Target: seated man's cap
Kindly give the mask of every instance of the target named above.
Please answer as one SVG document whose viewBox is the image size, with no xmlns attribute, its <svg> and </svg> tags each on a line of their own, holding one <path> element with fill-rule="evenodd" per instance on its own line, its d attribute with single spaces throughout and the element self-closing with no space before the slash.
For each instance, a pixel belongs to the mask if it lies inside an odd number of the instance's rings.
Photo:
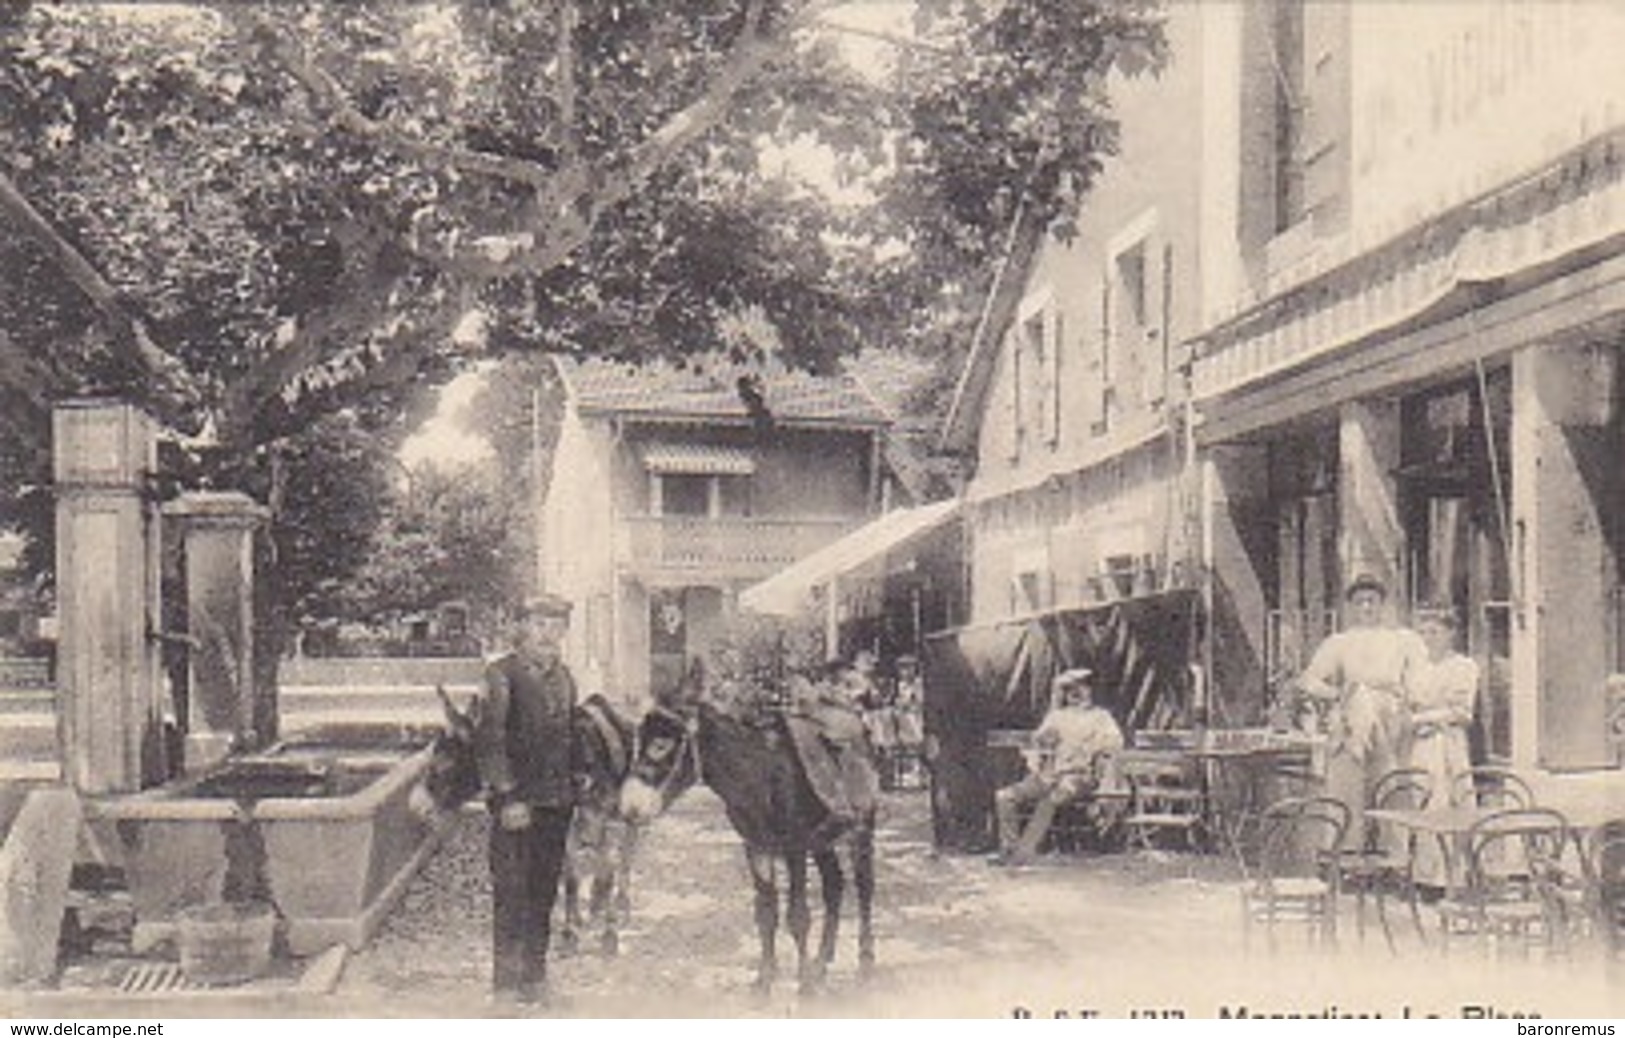
<svg viewBox="0 0 1625 1038">
<path fill-rule="evenodd" d="M 571 602 L 561 596 L 549 593 L 544 593 L 526 598 L 518 610 L 518 616 L 522 618 L 534 616 L 569 618 L 573 607 Z"/>
<path fill-rule="evenodd" d="M 1058 687 L 1067 688 L 1079 685 L 1092 684 L 1093 671 L 1085 666 L 1062 671 L 1055 677 L 1054 682 Z"/>
</svg>

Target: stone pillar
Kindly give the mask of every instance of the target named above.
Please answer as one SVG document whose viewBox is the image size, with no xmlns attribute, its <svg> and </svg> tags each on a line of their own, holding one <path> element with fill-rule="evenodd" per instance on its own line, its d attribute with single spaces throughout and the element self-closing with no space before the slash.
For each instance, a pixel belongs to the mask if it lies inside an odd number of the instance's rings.
<svg viewBox="0 0 1625 1038">
<path fill-rule="evenodd" d="M 258 730 L 253 660 L 253 539 L 256 528 L 268 518 L 268 510 L 238 492 L 192 492 L 165 505 L 165 513 L 179 520 L 185 556 L 188 624 L 190 639 L 190 694 L 185 767 L 190 772 L 215 764 L 230 751 L 258 749 L 271 733 Z"/>
<path fill-rule="evenodd" d="M 1397 488 L 1393 473 L 1400 464 L 1401 426 L 1399 404 L 1386 401 L 1348 401 L 1341 407 L 1339 436 L 1340 477 L 1339 488 L 1339 536 L 1343 586 L 1362 573 L 1377 578 L 1390 589 L 1390 601 L 1396 609 L 1406 603 L 1406 592 L 1402 585 L 1404 536 L 1399 514 Z"/>
<path fill-rule="evenodd" d="M 58 664 L 59 744 L 64 778 L 81 792 L 92 794 L 132 792 L 166 778 L 158 658 L 149 633 L 156 623 L 159 585 L 156 526 L 144 489 L 156 466 L 156 430 L 153 421 L 131 405 L 108 400 L 80 400 L 58 403 L 53 414 L 54 477 L 56 485 L 56 586 L 58 617 Z"/>
<path fill-rule="evenodd" d="M 1568 770 L 1611 767 L 1615 759 L 1606 737 L 1605 677 L 1612 669 L 1610 627 L 1613 588 L 1620 582 L 1619 564 L 1609 538 L 1609 525 L 1620 512 L 1618 420 L 1614 414 L 1618 358 L 1612 345 L 1539 345 L 1524 348 L 1513 356 L 1512 486 L 1514 592 L 1521 610 L 1513 631 L 1511 722 L 1514 766 Z"/>
<path fill-rule="evenodd" d="M 1205 664 L 1211 724 L 1223 718 L 1232 723 L 1256 723 L 1262 719 L 1266 699 L 1264 657 L 1268 587 L 1276 575 L 1266 570 L 1271 527 L 1267 454 L 1262 448 L 1237 445 L 1218 445 L 1205 449 L 1202 465 L 1203 527 L 1203 567 L 1206 573 L 1204 610 L 1209 619 Z"/>
</svg>

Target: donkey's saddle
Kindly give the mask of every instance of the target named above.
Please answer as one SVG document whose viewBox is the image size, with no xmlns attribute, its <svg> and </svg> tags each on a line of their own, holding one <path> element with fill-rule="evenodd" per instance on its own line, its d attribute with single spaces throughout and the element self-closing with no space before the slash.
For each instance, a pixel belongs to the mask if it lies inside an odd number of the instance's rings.
<svg viewBox="0 0 1625 1038">
<path fill-rule="evenodd" d="M 824 827 L 831 837 L 847 829 L 861 817 L 874 810 L 878 794 L 878 775 L 874 767 L 861 718 L 854 710 L 827 703 L 818 703 L 785 714 L 785 721 L 791 743 L 812 789 L 831 817 Z"/>
</svg>

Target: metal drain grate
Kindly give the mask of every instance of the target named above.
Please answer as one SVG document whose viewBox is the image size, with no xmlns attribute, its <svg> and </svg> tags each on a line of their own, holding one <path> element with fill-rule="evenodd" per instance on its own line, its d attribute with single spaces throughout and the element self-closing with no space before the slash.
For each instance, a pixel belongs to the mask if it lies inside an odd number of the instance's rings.
<svg viewBox="0 0 1625 1038">
<path fill-rule="evenodd" d="M 119 986 L 120 992 L 145 994 L 188 990 L 192 987 L 177 963 L 137 963 L 126 972 Z"/>
</svg>

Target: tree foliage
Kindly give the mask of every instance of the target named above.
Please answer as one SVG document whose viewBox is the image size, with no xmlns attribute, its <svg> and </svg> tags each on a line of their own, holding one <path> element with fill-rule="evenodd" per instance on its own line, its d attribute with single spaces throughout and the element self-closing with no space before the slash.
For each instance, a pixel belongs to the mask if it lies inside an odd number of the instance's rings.
<svg viewBox="0 0 1625 1038">
<path fill-rule="evenodd" d="M 533 564 L 517 506 L 523 503 L 503 491 L 504 480 L 495 467 L 467 467 L 449 471 L 426 465 L 414 470 L 405 486 L 397 484 L 390 509 L 373 538 L 365 559 L 343 589 L 338 608 L 315 613 L 371 622 L 431 611 L 454 600 L 466 603 L 478 613 L 514 603 L 524 591 L 525 580 Z"/>
<path fill-rule="evenodd" d="M 1162 60 L 1159 14 L 1154 0 L 919 0 L 912 32 L 877 75 L 845 60 L 832 0 L 502 0 L 484 4 L 238 3 L 173 7 L 13 4 L 0 7 L 0 216 L 23 233 L 0 237 L 0 521 L 48 513 L 26 489 L 47 484 L 48 404 L 66 394 L 116 391 L 148 405 L 181 431 L 175 443 L 200 481 L 255 478 L 293 509 L 297 492 L 334 490 L 365 459 L 318 445 L 334 420 L 382 448 L 398 443 L 433 398 L 428 389 L 477 355 L 555 349 L 644 357 L 712 349 L 723 323 L 747 309 L 765 316 L 791 362 L 818 369 L 869 341 L 907 342 L 935 351 L 959 345 L 1011 223 L 1064 227 L 1116 139 L 1108 98 L 1111 78 Z M 843 190 L 833 193 L 781 169 L 798 152 L 826 157 Z M 318 599 L 333 575 L 299 572 L 292 597 Z M 482 314 L 484 336 L 453 335 L 470 313 Z M 333 523 L 360 523 L 365 512 L 331 511 Z"/>
</svg>

